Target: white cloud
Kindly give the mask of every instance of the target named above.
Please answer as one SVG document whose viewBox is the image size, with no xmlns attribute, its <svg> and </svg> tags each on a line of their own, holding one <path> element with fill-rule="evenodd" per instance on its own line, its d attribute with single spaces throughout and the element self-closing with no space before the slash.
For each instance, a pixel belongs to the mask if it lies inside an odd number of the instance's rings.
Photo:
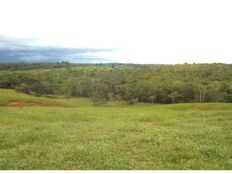
<svg viewBox="0 0 232 174">
<path fill-rule="evenodd" d="M 64 47 L 93 48 L 126 48 L 120 51 L 96 53 L 96 56 L 101 56 L 110 57 L 123 62 L 146 63 L 173 63 L 196 62 L 223 62 L 232 63 L 232 22 L 232 1 L 228 0 L 163 0 L 161 1 L 151 0 L 52 0 L 0 0 L 0 18 L 1 24 L 0 31 L 0 35 L 15 37 L 29 37 L 38 38 L 37 45 L 55 45 Z"/>
</svg>

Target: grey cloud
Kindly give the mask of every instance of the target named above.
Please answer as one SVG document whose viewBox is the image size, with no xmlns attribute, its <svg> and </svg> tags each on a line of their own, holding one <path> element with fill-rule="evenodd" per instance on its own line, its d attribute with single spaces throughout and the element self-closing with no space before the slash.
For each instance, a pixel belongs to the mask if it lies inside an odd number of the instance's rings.
<svg viewBox="0 0 232 174">
<path fill-rule="evenodd" d="M 75 63 L 99 63 L 112 62 L 112 60 L 104 58 L 94 56 L 90 56 L 86 53 L 92 53 L 106 51 L 113 51 L 113 49 L 108 49 L 78 48 L 70 48 L 50 47 L 34 46 L 33 43 L 36 40 L 32 39 L 16 39 L 0 36 L 0 62 L 50 62 L 67 61 Z"/>
</svg>

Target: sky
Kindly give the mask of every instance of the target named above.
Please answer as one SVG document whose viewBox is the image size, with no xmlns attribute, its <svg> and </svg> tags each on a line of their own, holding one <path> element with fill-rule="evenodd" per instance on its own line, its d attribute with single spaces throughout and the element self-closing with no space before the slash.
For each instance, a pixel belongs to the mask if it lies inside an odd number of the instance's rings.
<svg viewBox="0 0 232 174">
<path fill-rule="evenodd" d="M 86 62 L 93 63 L 119 62 L 122 63 L 139 63 L 144 64 L 148 63 L 159 64 L 198 63 L 232 63 L 232 0 L 19 0 L 0 0 L 0 62 L 15 61 L 68 61 L 78 63 Z"/>
</svg>

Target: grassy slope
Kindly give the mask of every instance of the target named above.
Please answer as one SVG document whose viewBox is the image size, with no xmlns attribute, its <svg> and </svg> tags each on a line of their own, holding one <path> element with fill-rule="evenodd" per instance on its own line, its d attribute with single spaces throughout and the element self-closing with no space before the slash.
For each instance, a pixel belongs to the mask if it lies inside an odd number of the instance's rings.
<svg viewBox="0 0 232 174">
<path fill-rule="evenodd" d="M 91 106 L 92 104 L 89 99 L 83 98 L 75 98 L 77 99 L 71 98 L 65 98 L 61 96 L 53 96 L 57 98 L 39 97 L 33 96 L 21 93 L 19 93 L 13 90 L 0 89 L 0 105 L 2 105 L 6 104 L 11 100 L 17 100 L 28 101 L 43 102 L 60 105 L 64 107 L 76 107 Z"/>
<path fill-rule="evenodd" d="M 48 108 L 50 107 L 0 107 L 0 169 L 232 169 L 232 104 L 186 104 L 164 105 L 138 104 L 140 105 L 117 107 L 99 107 L 94 106 L 86 99 L 71 99 L 67 100 L 61 99 L 50 99 L 34 97 L 23 94 L 19 94 L 9 90 L 0 90 L 0 103 L 5 102 L 10 99 L 17 99 L 35 101 L 57 102 L 71 107 Z"/>
</svg>

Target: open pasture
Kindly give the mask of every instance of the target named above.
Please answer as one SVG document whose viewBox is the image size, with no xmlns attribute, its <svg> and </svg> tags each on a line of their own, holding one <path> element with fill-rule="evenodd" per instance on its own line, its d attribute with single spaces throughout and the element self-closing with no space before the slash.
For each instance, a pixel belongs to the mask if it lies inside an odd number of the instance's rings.
<svg viewBox="0 0 232 174">
<path fill-rule="evenodd" d="M 93 105 L 91 101 L 85 98 L 75 99 L 66 99 L 61 97 L 54 99 L 42 97 L 35 97 L 24 94 L 14 92 L 13 90 L 6 90 L 0 89 L 0 169 L 232 169 L 232 104 L 215 103 L 201 104 L 176 104 L 164 105 L 152 104 L 118 105 L 111 107 L 107 105 L 99 106 Z M 23 105 L 23 106 L 8 105 L 11 100 L 25 102 L 44 103 L 53 104 L 54 106 Z"/>
</svg>

